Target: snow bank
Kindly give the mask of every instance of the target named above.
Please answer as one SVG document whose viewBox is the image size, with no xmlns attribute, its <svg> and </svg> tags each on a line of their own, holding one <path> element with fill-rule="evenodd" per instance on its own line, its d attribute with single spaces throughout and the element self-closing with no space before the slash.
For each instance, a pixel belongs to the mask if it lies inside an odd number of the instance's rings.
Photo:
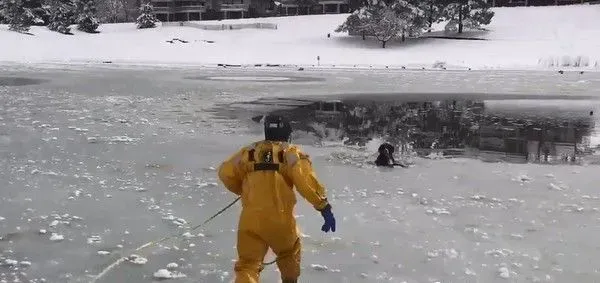
<svg viewBox="0 0 600 283">
<path fill-rule="evenodd" d="M 413 39 L 403 42 L 391 42 L 385 50 L 374 40 L 367 40 L 333 32 L 335 28 L 345 20 L 347 14 L 196 22 L 203 25 L 264 23 L 277 25 L 277 29 L 208 30 L 186 26 L 164 26 L 153 29 L 137 30 L 134 23 L 101 25 L 99 34 L 86 34 L 73 29 L 74 35 L 64 35 L 52 32 L 43 27 L 32 27 L 33 36 L 9 32 L 7 26 L 0 26 L 0 63 L 97 63 L 108 61 L 113 63 L 205 65 L 228 64 L 237 65 L 274 64 L 331 67 L 383 67 L 432 68 L 434 64 L 442 64 L 447 68 L 500 68 L 504 69 L 561 68 L 600 69 L 600 8 L 590 5 L 573 6 L 498 8 L 491 25 L 486 27 L 487 31 L 468 31 L 461 37 L 479 37 L 487 40 L 455 40 L 430 37 L 443 35 L 443 24 L 436 25 L 437 32 L 426 34 L 427 38 Z"/>
</svg>

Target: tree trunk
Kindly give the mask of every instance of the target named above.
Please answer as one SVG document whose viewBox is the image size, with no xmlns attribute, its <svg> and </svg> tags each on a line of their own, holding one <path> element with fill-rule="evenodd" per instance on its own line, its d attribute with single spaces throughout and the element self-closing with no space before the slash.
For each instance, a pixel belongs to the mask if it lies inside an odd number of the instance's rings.
<svg viewBox="0 0 600 283">
<path fill-rule="evenodd" d="M 401 41 L 404 42 L 405 40 L 405 33 L 403 30 L 401 37 Z"/>
<path fill-rule="evenodd" d="M 362 40 L 366 40 L 366 35 L 364 31 L 362 33 Z"/>
<path fill-rule="evenodd" d="M 432 25 L 434 20 L 433 16 L 434 6 L 434 2 L 432 1 L 431 0 L 429 8 L 428 23 L 428 32 L 431 32 L 432 28 Z"/>
<path fill-rule="evenodd" d="M 386 45 L 387 41 L 382 40 L 382 48 L 386 48 Z"/>
<path fill-rule="evenodd" d="M 462 4 L 459 8 L 459 12 L 458 27 L 458 32 L 459 34 L 463 33 L 463 9 Z"/>
<path fill-rule="evenodd" d="M 125 18 L 125 22 L 129 22 L 129 15 L 128 11 L 129 12 L 127 7 L 125 3 L 123 9 Z"/>
</svg>

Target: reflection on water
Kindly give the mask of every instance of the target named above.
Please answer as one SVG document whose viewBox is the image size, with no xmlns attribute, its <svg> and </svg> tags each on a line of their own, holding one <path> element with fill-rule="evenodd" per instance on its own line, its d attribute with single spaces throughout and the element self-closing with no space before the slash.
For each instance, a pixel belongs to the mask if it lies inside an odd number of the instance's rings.
<svg viewBox="0 0 600 283">
<path fill-rule="evenodd" d="M 450 157 L 455 156 L 468 156 L 494 160 L 504 160 L 514 162 L 579 163 L 585 157 L 588 162 L 595 162 L 593 153 L 597 145 L 596 116 L 594 112 L 599 105 L 597 101 L 581 100 L 485 100 L 481 101 L 463 100 L 421 101 L 371 101 L 364 99 L 320 101 L 281 99 L 270 99 L 248 103 L 256 106 L 261 105 L 267 107 L 261 111 L 255 110 L 253 121 L 259 122 L 263 114 L 271 113 L 286 116 L 294 122 L 296 130 L 310 132 L 321 139 L 332 139 L 343 140 L 345 144 L 355 144 L 362 145 L 374 138 L 380 138 L 395 145 L 399 152 L 409 152 L 424 156 L 434 154 Z"/>
</svg>

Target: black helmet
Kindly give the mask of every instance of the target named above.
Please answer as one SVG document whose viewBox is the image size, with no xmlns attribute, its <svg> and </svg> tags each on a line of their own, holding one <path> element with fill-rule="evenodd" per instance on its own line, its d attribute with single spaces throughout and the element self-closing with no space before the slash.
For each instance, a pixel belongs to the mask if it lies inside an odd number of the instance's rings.
<svg viewBox="0 0 600 283">
<path fill-rule="evenodd" d="M 267 115 L 264 120 L 264 124 L 265 140 L 272 141 L 289 141 L 292 130 L 290 123 L 283 117 L 275 115 Z"/>
</svg>

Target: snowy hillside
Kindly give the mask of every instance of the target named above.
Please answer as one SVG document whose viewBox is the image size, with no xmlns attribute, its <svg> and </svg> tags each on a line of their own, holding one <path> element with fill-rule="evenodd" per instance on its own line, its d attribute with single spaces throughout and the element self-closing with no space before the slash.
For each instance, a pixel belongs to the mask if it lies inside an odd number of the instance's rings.
<svg viewBox="0 0 600 283">
<path fill-rule="evenodd" d="M 33 36 L 9 32 L 6 26 L 0 26 L 0 62 L 92 62 L 111 61 L 115 63 L 238 64 L 279 64 L 316 65 L 318 55 L 322 67 L 331 67 L 340 65 L 430 67 L 436 62 L 445 62 L 449 68 L 455 67 L 521 69 L 573 66 L 578 64 L 587 69 L 600 69 L 600 6 L 586 5 L 556 7 L 498 8 L 488 32 L 467 32 L 465 36 L 489 39 L 485 41 L 439 39 L 427 38 L 391 43 L 383 50 L 375 40 L 364 40 L 332 32 L 348 15 L 325 15 L 204 22 L 208 24 L 225 24 L 241 22 L 265 22 L 278 24 L 278 30 L 245 29 L 241 30 L 208 31 L 190 27 L 161 27 L 149 30 L 136 30 L 135 24 L 111 24 L 101 25 L 99 34 L 84 34 L 73 29 L 75 35 L 64 35 L 52 32 L 43 27 L 32 27 Z M 165 42 L 177 37 L 189 43 Z M 426 35 L 441 35 L 442 31 Z"/>
</svg>

